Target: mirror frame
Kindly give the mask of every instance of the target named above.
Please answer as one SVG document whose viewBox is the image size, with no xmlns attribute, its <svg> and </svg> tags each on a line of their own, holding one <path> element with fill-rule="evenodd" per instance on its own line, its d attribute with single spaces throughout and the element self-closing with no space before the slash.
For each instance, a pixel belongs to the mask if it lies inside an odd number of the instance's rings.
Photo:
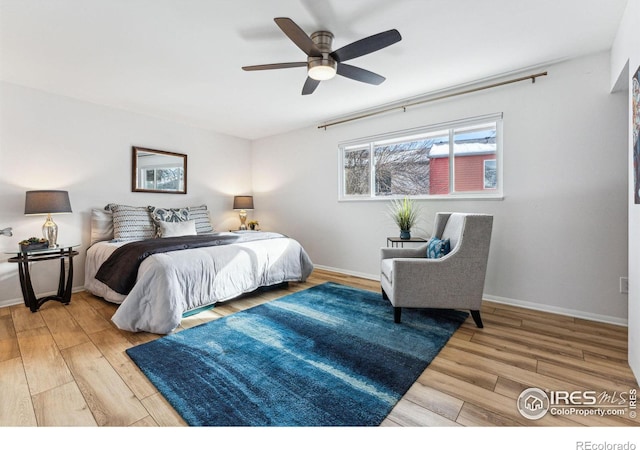
<svg viewBox="0 0 640 450">
<path fill-rule="evenodd" d="M 185 154 L 178 153 L 133 146 L 132 149 L 132 192 L 160 193 L 179 194 L 187 194 L 187 155 Z M 182 190 L 172 190 L 150 189 L 139 188 L 137 183 L 138 177 L 138 168 L 137 164 L 138 152 L 152 153 L 160 155 L 170 156 L 182 158 L 184 178 L 184 186 Z"/>
</svg>

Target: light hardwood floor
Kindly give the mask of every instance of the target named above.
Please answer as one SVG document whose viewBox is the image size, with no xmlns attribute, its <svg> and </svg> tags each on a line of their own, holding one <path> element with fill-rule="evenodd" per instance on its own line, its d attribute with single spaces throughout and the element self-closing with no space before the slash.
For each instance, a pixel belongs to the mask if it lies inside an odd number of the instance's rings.
<svg viewBox="0 0 640 450">
<path fill-rule="evenodd" d="M 485 329 L 476 328 L 471 318 L 467 320 L 383 422 L 386 426 L 639 426 L 639 419 L 631 419 L 628 410 L 623 417 L 612 416 L 548 415 L 535 421 L 524 418 L 517 410 L 516 399 L 525 388 L 534 387 L 547 390 L 583 391 L 588 390 L 612 394 L 627 393 L 638 386 L 627 363 L 627 329 L 622 327 L 485 302 L 482 311 Z M 117 307 L 85 292 L 74 294 L 68 307 L 55 302 L 47 302 L 38 313 L 32 313 L 22 305 L 0 308 L 0 426 L 184 426 L 185 422 L 162 397 L 125 353 L 125 349 L 160 337 L 152 334 L 124 332 L 115 328 L 109 319 Z M 376 282 L 316 269 L 307 283 L 290 283 L 289 287 L 250 295 L 228 302 L 209 311 L 184 319 L 179 328 L 188 328 L 326 281 L 332 281 L 378 292 L 380 287 Z"/>
</svg>

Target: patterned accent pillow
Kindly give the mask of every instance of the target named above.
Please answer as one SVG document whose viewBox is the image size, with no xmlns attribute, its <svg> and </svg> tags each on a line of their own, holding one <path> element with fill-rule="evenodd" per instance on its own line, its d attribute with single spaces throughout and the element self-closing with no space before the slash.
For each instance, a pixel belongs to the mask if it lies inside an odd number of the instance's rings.
<svg viewBox="0 0 640 450">
<path fill-rule="evenodd" d="M 148 206 L 147 208 L 154 223 L 155 229 L 155 237 L 161 237 L 161 232 L 160 228 L 161 222 L 183 222 L 189 220 L 189 212 L 187 208 L 159 208 L 152 206 Z"/>
<path fill-rule="evenodd" d="M 189 220 L 189 212 L 188 208 L 157 208 L 149 205 L 148 209 L 151 215 L 151 218 L 156 222 L 181 222 Z"/>
<path fill-rule="evenodd" d="M 113 216 L 114 239 L 119 241 L 148 239 L 155 238 L 156 230 L 147 207 L 136 207 L 124 205 L 112 205 Z"/>
<path fill-rule="evenodd" d="M 196 224 L 196 230 L 198 235 L 203 234 L 213 233 L 214 229 L 211 224 L 209 212 L 206 205 L 188 207 L 190 219 L 195 220 Z"/>
<path fill-rule="evenodd" d="M 450 252 L 450 240 L 448 239 L 443 240 L 435 238 L 430 238 L 427 244 L 427 258 L 433 259 L 437 259 L 442 257 L 446 255 Z"/>
</svg>

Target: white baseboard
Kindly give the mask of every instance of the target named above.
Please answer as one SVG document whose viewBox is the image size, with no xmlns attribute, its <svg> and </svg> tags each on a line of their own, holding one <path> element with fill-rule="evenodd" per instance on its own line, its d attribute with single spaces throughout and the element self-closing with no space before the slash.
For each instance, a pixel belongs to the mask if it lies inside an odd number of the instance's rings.
<svg viewBox="0 0 640 450">
<path fill-rule="evenodd" d="M 0 300 L 0 307 L 6 307 L 15 305 L 24 304 L 24 301 L 22 297 L 21 298 Z M 57 295 L 57 290 L 43 293 L 36 293 L 36 297 L 39 298 L 51 295 Z M 75 293 L 85 291 L 84 286 L 80 286 L 72 288 L 72 293 Z"/>
<path fill-rule="evenodd" d="M 342 269 L 334 268 L 333 267 L 314 264 L 314 267 L 319 269 L 337 273 L 347 275 L 354 276 L 366 279 L 374 280 L 375 281 L 379 281 L 380 279 L 379 275 L 374 275 L 358 272 L 350 271 Z"/>
<path fill-rule="evenodd" d="M 533 310 L 545 312 L 577 318 L 628 327 L 628 320 L 622 318 L 592 313 L 549 305 L 540 304 L 536 303 L 485 294 L 483 298 L 488 301 Z"/>
<path fill-rule="evenodd" d="M 628 326 L 628 320 L 612 316 L 603 315 L 549 305 L 541 304 L 492 295 L 484 294 L 483 298 L 488 301 L 533 310 L 557 314 L 571 317 L 623 326 Z M 380 280 L 379 275 L 374 275 L 346 270 L 322 265 L 314 265 L 319 269 L 346 275 L 356 276 L 362 278 L 378 281 Z"/>
<path fill-rule="evenodd" d="M 10 299 L 0 300 L 0 308 L 5 307 L 11 306 L 19 304 L 24 304 L 24 302 L 22 298 L 18 299 Z"/>
</svg>

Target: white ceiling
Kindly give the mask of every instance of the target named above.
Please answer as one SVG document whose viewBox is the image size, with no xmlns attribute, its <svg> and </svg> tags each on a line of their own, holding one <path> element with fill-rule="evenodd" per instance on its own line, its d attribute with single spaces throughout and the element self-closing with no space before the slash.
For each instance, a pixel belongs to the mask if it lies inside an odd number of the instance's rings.
<svg viewBox="0 0 640 450">
<path fill-rule="evenodd" d="M 627 0 L 280 0 L 0 0 L 0 78 L 5 81 L 95 103 L 185 123 L 248 139 L 255 139 L 318 124 L 347 114 L 445 88 L 611 48 Z M 244 72 L 240 66 L 279 62 L 306 61 L 306 56 L 276 26 L 273 17 L 290 17 L 308 34 L 324 28 L 335 34 L 333 49 L 379 32 L 395 28 L 403 35 L 400 43 L 348 62 L 384 76 L 388 79 L 378 87 L 339 77 L 323 82 L 311 96 L 300 95 L 306 76 L 305 68 Z"/>
</svg>

